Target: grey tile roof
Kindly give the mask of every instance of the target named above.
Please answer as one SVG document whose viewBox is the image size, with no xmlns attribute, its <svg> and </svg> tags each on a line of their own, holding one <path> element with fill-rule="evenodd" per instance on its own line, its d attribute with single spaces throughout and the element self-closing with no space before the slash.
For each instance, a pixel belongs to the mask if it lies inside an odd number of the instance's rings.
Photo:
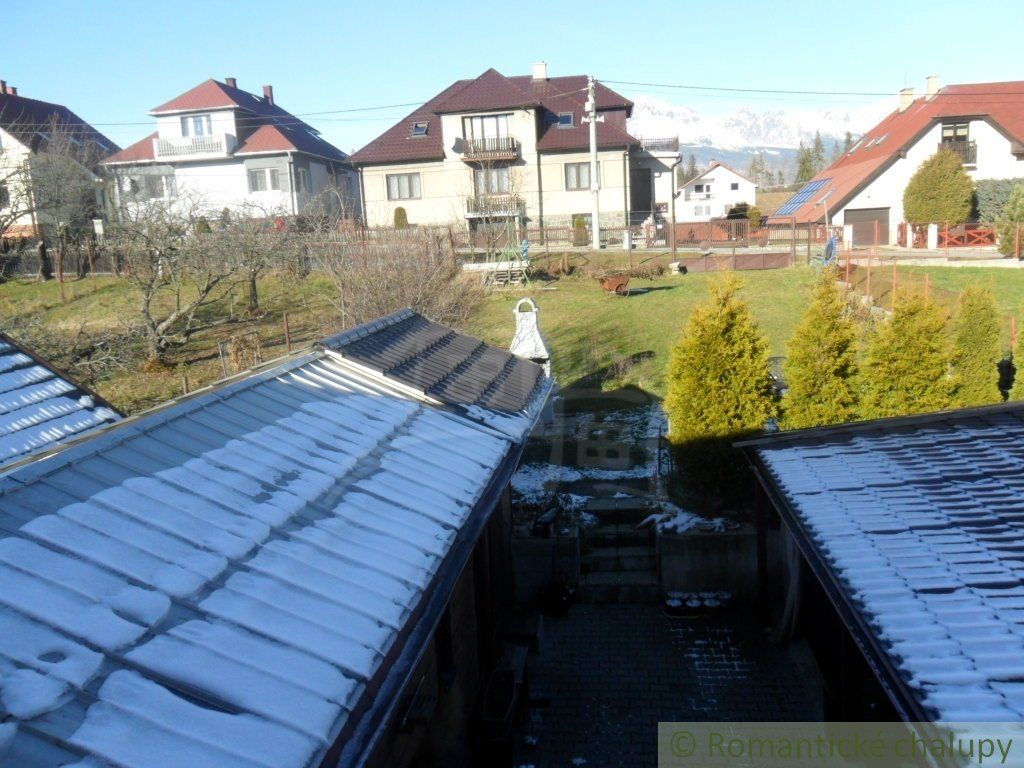
<svg viewBox="0 0 1024 768">
<path fill-rule="evenodd" d="M 0 332 L 0 467 L 56 445 L 93 428 L 118 420 L 120 415 L 100 398 L 80 386 Z"/>
<path fill-rule="evenodd" d="M 516 438 L 437 406 L 327 350 L 295 358 L 112 426 L 43 460 L 0 471 L 0 767 L 116 764 L 125 768 L 301 767 L 319 765 L 327 750 L 354 726 L 351 714 L 369 704 L 392 662 L 408 651 L 423 607 L 459 551 L 468 553 L 467 527 L 481 520 L 514 467 Z"/>
<path fill-rule="evenodd" d="M 790 433 L 748 444 L 794 517 L 790 524 L 808 542 L 870 634 L 922 710 L 939 720 L 969 722 L 1024 720 L 1024 404 L 1017 404 Z"/>
<path fill-rule="evenodd" d="M 343 333 L 325 340 L 326 347 L 449 405 L 466 407 L 473 406 L 509 413 L 526 412 L 544 389 L 547 381 L 540 365 L 428 320 L 411 309 L 406 309 L 352 332 Z"/>
</svg>

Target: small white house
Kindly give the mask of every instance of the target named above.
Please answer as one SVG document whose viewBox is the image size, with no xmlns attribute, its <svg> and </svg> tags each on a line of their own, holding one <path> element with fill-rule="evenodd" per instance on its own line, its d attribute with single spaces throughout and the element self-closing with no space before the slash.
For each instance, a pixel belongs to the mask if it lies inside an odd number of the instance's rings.
<svg viewBox="0 0 1024 768">
<path fill-rule="evenodd" d="M 757 185 L 751 180 L 725 164 L 713 161 L 709 168 L 683 185 L 676 206 L 676 220 L 681 221 L 706 221 L 727 216 L 731 209 L 741 202 L 755 205 Z"/>
<path fill-rule="evenodd" d="M 348 155 L 321 138 L 318 131 L 276 104 L 272 86 L 265 85 L 262 97 L 240 89 L 233 77 L 222 82 L 210 79 L 149 112 L 156 120 L 156 132 L 107 159 L 104 164 L 117 179 L 115 205 L 120 209 L 153 200 L 197 199 L 212 212 L 245 207 L 292 216 L 303 212 L 321 193 L 334 192 L 323 196 L 347 215 L 358 215 L 358 186 Z"/>
</svg>

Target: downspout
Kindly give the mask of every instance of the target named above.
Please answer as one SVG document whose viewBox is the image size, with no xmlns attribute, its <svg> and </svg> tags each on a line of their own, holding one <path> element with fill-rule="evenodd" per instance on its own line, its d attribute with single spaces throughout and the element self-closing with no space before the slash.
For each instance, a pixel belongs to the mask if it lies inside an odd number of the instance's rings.
<svg viewBox="0 0 1024 768">
<path fill-rule="evenodd" d="M 670 233 L 672 256 L 674 262 L 677 256 L 676 227 L 676 213 L 675 202 L 679 193 L 676 188 L 675 177 L 675 170 L 682 162 L 681 154 L 675 163 L 671 165 L 669 170 L 670 174 L 671 218 L 671 229 Z"/>
<path fill-rule="evenodd" d="M 544 221 L 543 192 L 541 154 L 537 150 L 536 156 L 538 187 L 538 225 L 542 232 L 542 240 L 543 238 Z"/>
<path fill-rule="evenodd" d="M 293 209 L 293 215 L 296 216 L 299 214 L 297 193 L 297 181 L 294 164 L 294 152 L 288 152 L 288 159 L 289 177 L 291 188 L 291 194 Z"/>
<path fill-rule="evenodd" d="M 360 200 L 359 201 L 360 218 L 364 227 L 368 226 L 366 207 L 367 203 L 366 199 L 365 186 L 364 167 L 357 167 Z"/>
<path fill-rule="evenodd" d="M 629 213 L 629 164 L 628 162 L 629 150 L 628 146 L 623 152 L 623 187 L 624 225 L 627 230 L 631 224 Z"/>
</svg>

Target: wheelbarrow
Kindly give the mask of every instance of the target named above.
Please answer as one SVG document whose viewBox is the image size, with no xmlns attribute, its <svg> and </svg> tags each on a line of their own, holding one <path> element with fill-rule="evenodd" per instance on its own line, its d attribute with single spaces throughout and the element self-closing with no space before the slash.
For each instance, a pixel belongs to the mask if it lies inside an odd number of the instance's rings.
<svg viewBox="0 0 1024 768">
<path fill-rule="evenodd" d="M 630 274 L 626 272 L 620 272 L 598 277 L 603 290 L 607 293 L 622 296 L 628 295 L 629 291 L 628 286 L 630 279 Z"/>
</svg>

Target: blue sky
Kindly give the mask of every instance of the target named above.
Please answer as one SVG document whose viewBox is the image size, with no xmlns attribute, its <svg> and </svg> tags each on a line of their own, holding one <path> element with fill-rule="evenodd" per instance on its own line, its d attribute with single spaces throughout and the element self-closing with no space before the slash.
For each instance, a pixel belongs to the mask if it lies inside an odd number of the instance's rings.
<svg viewBox="0 0 1024 768">
<path fill-rule="evenodd" d="M 1023 79 L 1018 3 L 993 0 L 972 3 L 910 0 L 829 5 L 823 2 L 666 2 L 630 3 L 451 0 L 442 3 L 386 2 L 194 2 L 52 1 L 45 4 L 15 3 L 5 10 L 0 75 L 27 96 L 66 104 L 124 146 L 152 131 L 146 112 L 209 77 L 235 76 L 241 87 L 260 94 L 262 83 L 273 83 L 278 103 L 296 115 L 424 101 L 456 79 L 476 76 L 491 65 L 506 74 L 527 74 L 533 61 L 547 60 L 550 75 L 588 73 L 605 80 L 747 88 L 894 93 L 906 84 L 922 87 L 925 75 L 939 74 L 943 83 Z M 712 114 L 745 104 L 758 108 L 851 107 L 880 100 L 874 97 L 784 96 L 612 85 L 628 96 L 651 94 Z M 305 119 L 346 152 L 363 145 L 409 111 L 403 107 L 311 116 Z"/>
</svg>

